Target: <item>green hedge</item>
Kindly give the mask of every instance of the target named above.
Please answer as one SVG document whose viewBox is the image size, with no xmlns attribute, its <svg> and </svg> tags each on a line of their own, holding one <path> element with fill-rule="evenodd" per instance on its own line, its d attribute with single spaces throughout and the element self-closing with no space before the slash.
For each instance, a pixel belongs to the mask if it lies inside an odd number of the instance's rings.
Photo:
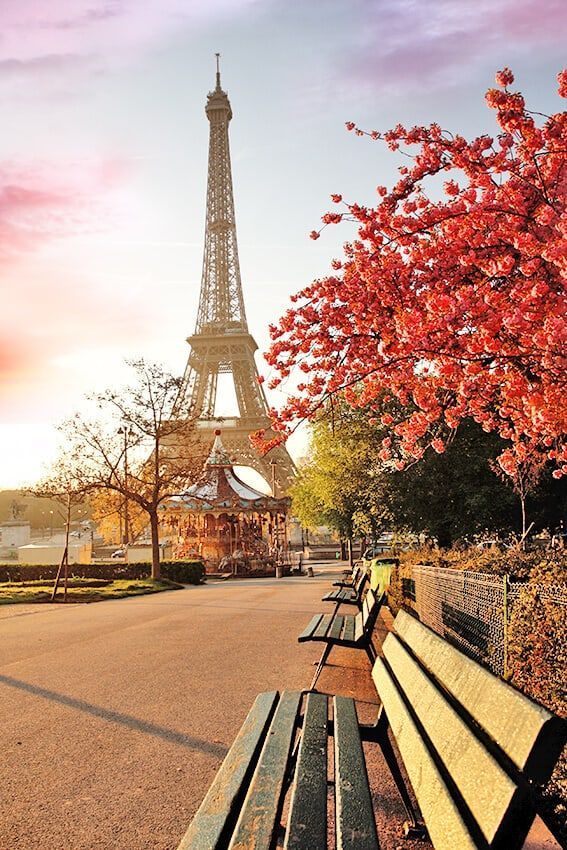
<svg viewBox="0 0 567 850">
<path fill-rule="evenodd" d="M 151 572 L 151 563 L 145 563 L 135 564 L 112 563 L 108 564 L 79 564 L 69 565 L 69 576 L 94 579 L 111 580 L 119 579 L 130 580 L 142 579 L 149 576 Z M 54 580 L 58 570 L 58 565 L 39 565 L 11 564 L 9 565 L 0 565 L 0 582 L 27 582 L 41 580 Z M 197 584 L 204 580 L 205 568 L 202 561 L 163 561 L 161 565 L 161 572 L 163 577 L 175 582 Z"/>
<path fill-rule="evenodd" d="M 175 582 L 183 584 L 193 584 L 197 585 L 201 583 L 205 580 L 205 564 L 201 561 L 165 561 L 161 563 L 161 576 Z M 151 565 L 148 565 L 149 570 Z"/>
</svg>

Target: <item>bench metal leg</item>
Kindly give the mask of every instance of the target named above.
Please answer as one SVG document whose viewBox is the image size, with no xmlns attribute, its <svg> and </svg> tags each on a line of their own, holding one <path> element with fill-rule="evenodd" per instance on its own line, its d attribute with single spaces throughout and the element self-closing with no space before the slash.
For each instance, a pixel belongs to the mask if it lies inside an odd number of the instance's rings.
<svg viewBox="0 0 567 850">
<path fill-rule="evenodd" d="M 332 648 L 332 644 L 327 643 L 321 657 L 316 669 L 315 674 L 310 686 L 309 690 L 316 690 L 315 686 L 321 672 L 325 664 L 326 660 L 329 655 Z"/>
</svg>

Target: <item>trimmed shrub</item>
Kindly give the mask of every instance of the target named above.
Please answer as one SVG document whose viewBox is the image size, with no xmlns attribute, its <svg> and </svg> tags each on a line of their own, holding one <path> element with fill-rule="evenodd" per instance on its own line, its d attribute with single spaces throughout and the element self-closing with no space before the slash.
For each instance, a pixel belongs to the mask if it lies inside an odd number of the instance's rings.
<svg viewBox="0 0 567 850">
<path fill-rule="evenodd" d="M 205 578 L 205 564 L 201 561 L 166 561 L 161 563 L 161 571 L 162 577 L 183 584 L 193 584 L 197 585 L 203 582 Z"/>
<path fill-rule="evenodd" d="M 131 565 L 119 563 L 120 564 L 69 564 L 68 575 L 74 577 L 99 579 L 111 581 L 115 579 L 136 579 L 143 578 L 148 575 L 149 565 Z M 58 565 L 5 564 L 0 566 L 0 582 L 25 582 L 43 579 L 52 580 L 56 578 Z"/>
<path fill-rule="evenodd" d="M 113 563 L 101 564 L 77 564 L 69 565 L 69 577 L 77 578 L 98 579 L 109 581 L 116 580 L 134 580 L 146 578 L 151 574 L 151 564 L 147 562 L 136 564 Z M 46 565 L 6 564 L 0 566 L 0 583 L 9 582 L 26 582 L 42 580 L 53 581 L 56 577 L 59 565 Z M 200 584 L 204 577 L 205 569 L 203 561 L 162 561 L 161 566 L 162 576 L 175 582 L 194 584 Z"/>
</svg>

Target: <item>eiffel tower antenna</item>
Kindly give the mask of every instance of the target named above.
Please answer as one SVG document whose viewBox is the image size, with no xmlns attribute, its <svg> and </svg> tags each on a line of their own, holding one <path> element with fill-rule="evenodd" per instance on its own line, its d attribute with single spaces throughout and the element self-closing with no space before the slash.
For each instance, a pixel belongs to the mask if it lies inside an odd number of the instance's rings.
<svg viewBox="0 0 567 850">
<path fill-rule="evenodd" d="M 220 78 L 220 53 L 215 53 L 216 61 L 216 88 L 217 90 L 221 90 Z"/>
<path fill-rule="evenodd" d="M 184 392 L 190 396 L 192 407 L 198 417 L 198 432 L 209 445 L 216 428 L 222 428 L 224 446 L 238 465 L 250 466 L 263 476 L 278 496 L 284 495 L 292 481 L 295 470 L 293 462 L 284 446 L 278 446 L 262 458 L 250 445 L 249 436 L 254 430 L 265 429 L 270 437 L 270 420 L 266 398 L 259 380 L 254 355 L 258 346 L 248 330 L 241 280 L 236 231 L 228 129 L 232 111 L 227 93 L 221 89 L 220 72 L 220 53 L 216 53 L 216 88 L 208 94 L 205 110 L 210 126 L 205 240 L 200 295 L 195 331 L 188 339 L 190 350 L 184 380 Z M 220 418 L 215 416 L 218 382 L 218 374 L 232 374 L 238 410 L 234 417 Z"/>
</svg>

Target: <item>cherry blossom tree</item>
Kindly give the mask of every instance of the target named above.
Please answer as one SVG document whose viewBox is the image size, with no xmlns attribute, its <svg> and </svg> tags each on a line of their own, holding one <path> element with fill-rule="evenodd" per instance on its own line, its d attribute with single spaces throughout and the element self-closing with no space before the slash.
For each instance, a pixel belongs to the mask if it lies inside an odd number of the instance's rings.
<svg viewBox="0 0 567 850">
<path fill-rule="evenodd" d="M 388 428 L 380 458 L 400 470 L 430 449 L 442 454 L 453 431 L 468 417 L 508 441 L 511 448 L 499 458 L 503 471 L 512 472 L 521 459 L 537 451 L 553 465 L 555 478 L 567 473 L 566 355 L 567 331 L 565 280 L 567 269 L 567 112 L 545 116 L 528 111 L 522 94 L 509 89 L 515 79 L 508 68 L 495 75 L 498 87 L 487 91 L 486 102 L 495 112 L 500 131 L 494 138 L 484 134 L 470 140 L 443 130 L 436 124 L 408 129 L 400 125 L 386 133 L 360 131 L 351 121 L 346 128 L 405 156 L 394 188 L 377 187 L 378 202 L 371 208 L 331 195 L 336 210 L 323 215 L 323 227 L 310 235 L 317 239 L 325 226 L 349 220 L 358 224 L 357 238 L 344 245 L 344 256 L 332 262 L 333 273 L 312 283 L 291 299 L 294 304 L 271 330 L 272 344 L 266 359 L 275 371 L 269 385 L 278 386 L 293 373 L 303 373 L 295 393 L 275 418 L 280 440 L 302 419 L 312 418 L 328 398 L 342 393 L 351 405 L 364 408 Z M 567 97 L 567 70 L 558 75 L 561 96 Z"/>
</svg>

